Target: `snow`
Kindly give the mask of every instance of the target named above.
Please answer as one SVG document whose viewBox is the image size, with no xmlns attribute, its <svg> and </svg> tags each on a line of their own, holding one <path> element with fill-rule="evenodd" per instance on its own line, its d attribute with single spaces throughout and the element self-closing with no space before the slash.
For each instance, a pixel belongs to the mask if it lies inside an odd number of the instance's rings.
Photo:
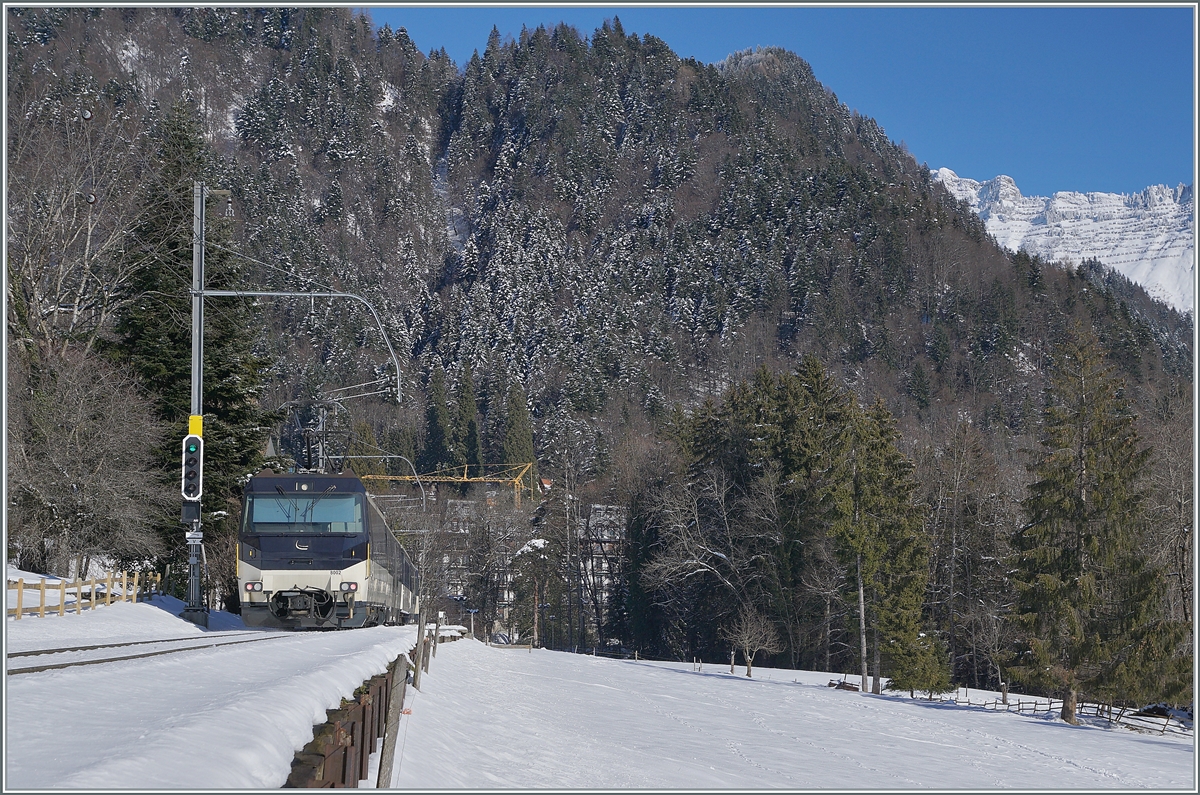
<svg viewBox="0 0 1200 795">
<path fill-rule="evenodd" d="M 537 538 L 533 538 L 514 554 L 514 558 L 526 553 L 544 549 L 548 543 L 546 539 Z"/>
<path fill-rule="evenodd" d="M 1185 313 L 1194 311 L 1195 254 L 1194 196 L 1191 186 L 1151 186 L 1136 194 L 1057 192 L 1051 197 L 1023 196 L 1013 180 L 1005 174 L 984 182 L 960 177 L 947 167 L 931 173 L 958 199 L 968 202 L 1000 245 L 1011 251 L 1023 250 L 1047 260 L 1079 263 L 1093 257 L 1143 287 L 1153 297 Z"/>
<path fill-rule="evenodd" d="M 325 721 L 325 712 L 415 644 L 415 627 L 382 627 L 342 632 L 297 633 L 244 630 L 236 616 L 213 612 L 207 632 L 176 617 L 184 605 L 171 597 L 156 597 L 149 603 L 122 603 L 75 615 L 5 621 L 7 652 L 153 639 L 235 633 L 265 641 L 105 664 L 6 676 L 5 711 L 6 788 L 127 789 L 278 787 L 286 780 L 294 754 L 312 738 L 314 725 Z M 147 646 L 89 651 L 93 658 L 139 653 Z M 9 670 L 40 664 L 46 657 L 24 657 L 8 662 Z"/>
<path fill-rule="evenodd" d="M 753 680 L 706 663 L 698 673 L 690 663 L 639 662 L 546 651 L 487 646 L 468 640 L 443 645 L 417 693 L 412 690 L 404 705 L 412 710 L 398 737 L 392 785 L 401 788 L 582 788 L 743 789 L 1022 788 L 1027 789 L 1194 788 L 1192 738 L 1152 735 L 1098 725 L 1071 726 L 1051 718 L 909 699 L 907 695 L 871 696 L 827 687 L 831 674 L 755 668 Z M 971 690 L 974 701 L 999 696 Z"/>
<path fill-rule="evenodd" d="M 1095 719 L 1073 728 L 1052 717 L 909 699 L 907 694 L 876 696 L 828 688 L 832 674 L 755 667 L 753 680 L 722 666 L 625 660 L 499 646 L 463 639 L 442 643 L 418 691 L 408 688 L 396 744 L 392 786 L 411 789 L 450 788 L 876 789 L 883 788 L 1027 789 L 1194 788 L 1194 754 L 1191 736 L 1136 732 Z M 13 652 L 77 645 L 232 634 L 262 641 L 100 665 L 6 676 L 6 788 L 194 789 L 279 787 L 286 779 L 294 753 L 306 744 L 327 710 L 415 644 L 415 626 L 303 633 L 245 630 L 235 616 L 213 612 L 209 631 L 180 620 L 180 601 L 157 596 L 149 603 L 122 603 L 81 614 L 6 621 L 6 649 Z M 146 646 L 79 652 L 97 659 L 160 647 Z M 11 659 L 9 671 L 42 663 L 45 656 Z M 994 700 L 998 695 L 971 690 L 972 701 Z"/>
<path fill-rule="evenodd" d="M 383 81 L 381 86 L 382 92 L 382 96 L 376 107 L 381 115 L 386 113 L 398 104 L 401 94 L 398 88 L 389 82 Z"/>
<path fill-rule="evenodd" d="M 119 63 L 123 71 L 130 74 L 135 73 L 136 65 L 141 55 L 141 50 L 136 42 L 131 37 L 122 44 L 118 57 Z"/>
</svg>

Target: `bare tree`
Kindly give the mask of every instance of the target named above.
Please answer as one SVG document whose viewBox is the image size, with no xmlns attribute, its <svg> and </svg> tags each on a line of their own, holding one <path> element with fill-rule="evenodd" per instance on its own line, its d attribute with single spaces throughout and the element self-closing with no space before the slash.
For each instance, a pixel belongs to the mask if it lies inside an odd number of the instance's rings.
<svg viewBox="0 0 1200 795">
<path fill-rule="evenodd" d="M 735 648 L 742 651 L 746 666 L 746 677 L 752 677 L 752 665 L 755 654 L 761 650 L 771 654 L 781 651 L 783 647 L 775 628 L 765 616 L 752 608 L 742 607 L 734 621 L 723 633 L 726 639 L 730 641 Z"/>
<path fill-rule="evenodd" d="M 660 499 L 662 550 L 643 570 L 643 579 L 652 589 L 685 583 L 695 577 L 708 576 L 722 584 L 740 604 L 749 601 L 751 585 L 761 577 L 764 559 L 770 548 L 778 545 L 780 537 L 778 528 L 771 524 L 757 521 L 743 511 L 745 499 L 736 494 L 734 485 L 723 470 L 715 468 L 704 471 L 694 482 L 665 490 Z"/>
<path fill-rule="evenodd" d="M 567 644 L 576 646 L 583 642 L 586 632 L 583 601 L 584 583 L 583 551 L 580 547 L 580 491 L 595 475 L 602 441 L 599 429 L 587 421 L 573 417 L 561 405 L 543 427 L 551 463 L 559 466 L 559 480 L 552 492 L 547 520 L 556 524 L 555 528 L 547 528 L 547 532 L 557 536 L 562 540 L 561 578 L 565 585 L 565 603 Z"/>
<path fill-rule="evenodd" d="M 825 671 L 831 671 L 833 622 L 844 611 L 843 596 L 845 591 L 847 568 L 837 557 L 833 540 L 825 533 L 808 544 L 812 554 L 801 575 L 801 584 L 823 604 L 823 616 L 821 626 L 821 645 Z"/>
<path fill-rule="evenodd" d="M 149 401 L 139 394 L 131 377 L 93 356 L 70 349 L 62 356 L 45 353 L 38 364 L 30 368 L 22 357 L 10 357 L 8 437 L 8 463 L 9 555 L 21 565 L 37 571 L 67 575 L 69 561 L 77 555 L 106 556 L 132 562 L 161 553 L 161 541 L 154 529 L 172 504 L 172 492 L 162 473 L 151 468 L 152 450 L 164 440 L 164 428 L 156 419 Z"/>
<path fill-rule="evenodd" d="M 69 344 L 80 342 L 88 352 L 130 296 L 128 286 L 137 266 L 134 258 L 124 255 L 129 233 L 146 211 L 139 199 L 139 186 L 146 175 L 142 149 L 143 121 L 133 100 L 121 106 L 94 92 L 68 93 L 60 86 L 38 82 L 10 98 L 7 200 L 8 319 L 10 332 L 62 353 Z"/>
<path fill-rule="evenodd" d="M 510 561 L 527 535 L 528 517 L 512 503 L 501 499 L 499 505 L 487 509 L 479 522 L 473 525 L 470 532 L 467 577 L 467 605 L 478 609 L 485 635 L 490 636 L 495 630 L 495 624 L 502 616 L 510 586 Z"/>
<path fill-rule="evenodd" d="M 397 537 L 417 570 L 420 582 L 419 595 L 423 607 L 432 608 L 433 600 L 448 594 L 449 578 L 448 562 L 454 548 L 454 540 L 449 533 L 444 531 L 442 518 L 433 513 L 422 511 L 390 511 L 388 518 Z"/>
<path fill-rule="evenodd" d="M 1168 619 L 1190 622 L 1193 590 L 1193 543 L 1194 539 L 1193 512 L 1193 482 L 1194 462 L 1192 446 L 1193 434 L 1192 397 L 1188 394 L 1182 394 L 1176 398 L 1161 401 L 1152 424 L 1148 423 L 1146 436 L 1156 451 L 1150 462 L 1150 491 L 1147 508 L 1152 519 L 1145 546 L 1149 558 L 1155 566 L 1165 572 L 1171 585 L 1166 594 L 1166 610 Z"/>
</svg>

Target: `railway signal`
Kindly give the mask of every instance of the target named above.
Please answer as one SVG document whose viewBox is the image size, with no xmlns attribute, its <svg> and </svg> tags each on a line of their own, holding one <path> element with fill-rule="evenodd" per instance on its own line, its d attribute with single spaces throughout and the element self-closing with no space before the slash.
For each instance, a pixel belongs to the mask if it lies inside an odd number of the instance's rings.
<svg viewBox="0 0 1200 795">
<path fill-rule="evenodd" d="M 181 492 L 185 500 L 198 501 L 202 494 L 203 468 L 203 444 L 202 437 L 196 434 L 190 434 L 183 439 L 182 460 L 182 475 Z"/>
</svg>

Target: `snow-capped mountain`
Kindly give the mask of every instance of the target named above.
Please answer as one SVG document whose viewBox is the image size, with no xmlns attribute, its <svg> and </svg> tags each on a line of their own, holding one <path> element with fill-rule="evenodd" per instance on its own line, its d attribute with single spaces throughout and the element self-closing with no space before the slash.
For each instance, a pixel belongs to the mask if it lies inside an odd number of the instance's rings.
<svg viewBox="0 0 1200 795">
<path fill-rule="evenodd" d="M 960 177 L 948 168 L 939 168 L 931 175 L 944 184 L 957 199 L 965 200 L 984 222 L 988 231 L 1004 247 L 1012 251 L 1023 250 L 1049 260 L 1078 262 L 1093 257 L 1146 289 L 1149 294 L 1182 312 L 1193 312 L 1195 267 L 1194 200 L 1192 186 L 1152 186 L 1135 194 L 1057 192 L 1050 197 L 1023 196 L 1014 181 L 1005 174 L 984 182 Z"/>
</svg>

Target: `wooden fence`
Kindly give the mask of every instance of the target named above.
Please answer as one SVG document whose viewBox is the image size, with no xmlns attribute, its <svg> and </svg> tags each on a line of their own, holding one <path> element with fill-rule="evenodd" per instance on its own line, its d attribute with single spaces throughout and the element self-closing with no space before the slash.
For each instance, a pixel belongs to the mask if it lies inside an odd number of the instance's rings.
<svg viewBox="0 0 1200 795">
<path fill-rule="evenodd" d="M 1079 701 L 1076 708 L 1076 715 L 1082 717 L 1094 717 L 1106 720 L 1111 724 L 1117 724 L 1143 731 L 1153 731 L 1161 734 L 1170 733 L 1192 736 L 1194 731 L 1190 722 L 1183 722 L 1164 710 L 1164 714 L 1152 713 L 1102 703 Z M 983 707 L 988 710 L 1035 714 L 1044 713 L 1049 715 L 1060 713 L 1063 703 L 1061 699 L 1038 699 L 1026 700 L 1020 699 L 1004 701 L 998 700 L 972 702 L 969 697 L 962 699 L 956 697 L 937 699 L 944 703 L 952 703 L 967 706 Z"/>
<path fill-rule="evenodd" d="M 379 768 L 379 786 L 386 788 L 391 782 L 391 765 L 387 758 L 395 752 L 395 737 L 404 700 L 409 665 L 407 656 L 402 655 L 390 664 L 387 671 L 366 681 L 355 692 L 354 701 L 344 700 L 337 709 L 327 710 L 327 722 L 314 728 L 314 738 L 295 755 L 284 788 L 328 788 L 355 787 L 369 776 L 371 756 L 380 738 L 384 739 Z"/>
<path fill-rule="evenodd" d="M 64 578 L 50 582 L 45 578 L 40 578 L 37 584 L 28 583 L 22 578 L 7 581 L 7 591 L 16 590 L 16 606 L 7 608 L 7 615 L 19 621 L 24 614 L 45 617 L 48 613 L 63 616 L 69 609 L 78 614 L 85 610 L 124 601 L 135 602 L 155 593 L 162 593 L 162 574 L 150 573 L 144 576 L 136 571 L 131 578 L 128 572 L 109 572 L 103 576 L 68 583 Z M 25 594 L 29 591 L 37 591 L 37 605 L 25 605 Z M 47 596 L 52 598 L 57 596 L 57 604 L 48 604 Z M 74 600 L 69 603 L 68 596 L 73 596 Z"/>
</svg>

